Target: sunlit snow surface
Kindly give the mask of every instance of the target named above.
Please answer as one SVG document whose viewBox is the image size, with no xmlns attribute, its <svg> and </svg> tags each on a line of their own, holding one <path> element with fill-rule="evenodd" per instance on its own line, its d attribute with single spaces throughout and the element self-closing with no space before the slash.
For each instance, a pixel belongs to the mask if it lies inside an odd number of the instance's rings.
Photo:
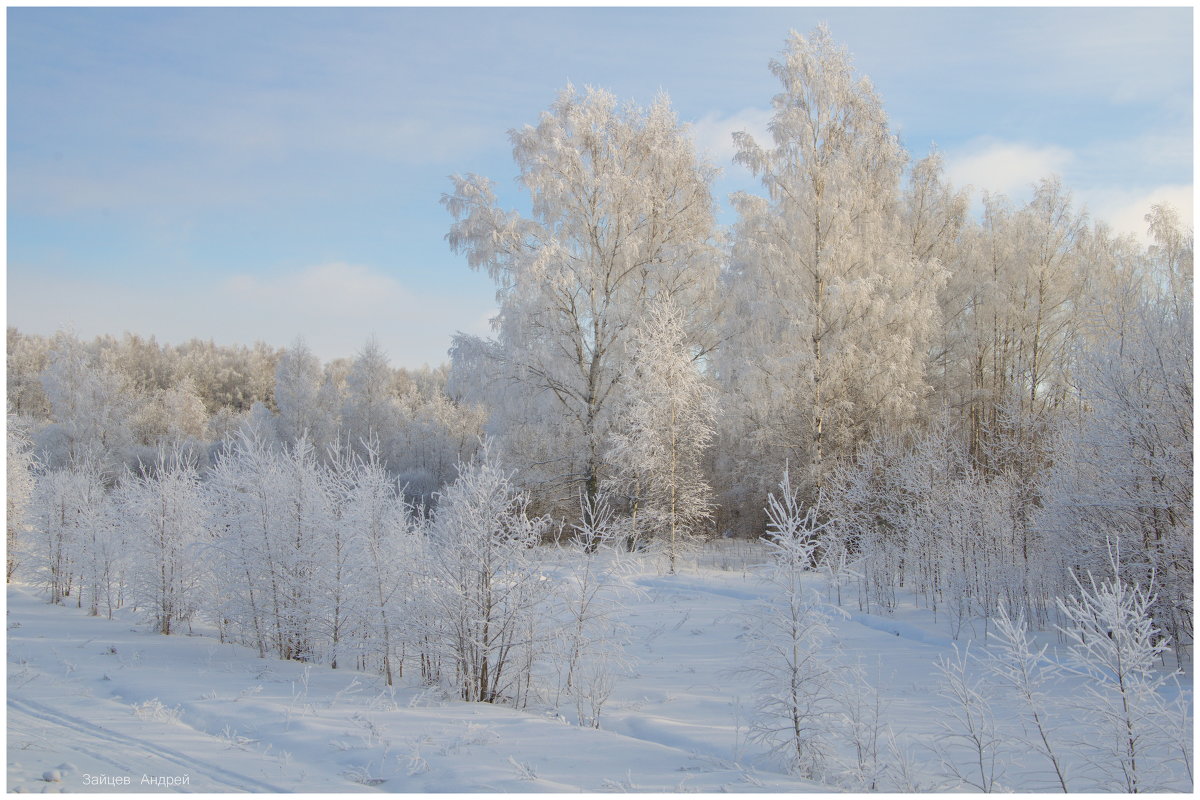
<svg viewBox="0 0 1200 800">
<path fill-rule="evenodd" d="M 735 671 L 744 661 L 745 612 L 767 591 L 748 567 L 755 554 L 744 550 L 691 561 L 678 575 L 665 575 L 657 562 L 640 563 L 624 617 L 633 630 L 627 650 L 634 662 L 601 715 L 602 731 L 572 725 L 571 703 L 522 711 L 452 700 L 405 677 L 390 691 L 376 675 L 256 657 L 253 651 L 200 635 L 160 636 L 126 612 L 109 621 L 70 607 L 50 607 L 29 585 L 8 587 L 8 791 L 195 791 L 597 792 L 739 792 L 827 791 L 831 789 L 787 775 L 747 738 L 752 697 Z M 889 720 L 929 788 L 939 788 L 933 744 L 938 730 L 935 658 L 950 651 L 948 629 L 910 605 L 889 616 L 863 614 L 850 600 L 833 627 L 848 660 L 861 660 L 883 691 Z M 1050 788 L 1032 768 L 1010 788 Z"/>
</svg>

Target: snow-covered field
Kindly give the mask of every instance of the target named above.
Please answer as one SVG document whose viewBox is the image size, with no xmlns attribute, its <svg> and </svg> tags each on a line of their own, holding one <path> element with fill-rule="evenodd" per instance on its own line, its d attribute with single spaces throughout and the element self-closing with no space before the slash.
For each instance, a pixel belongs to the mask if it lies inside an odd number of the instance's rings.
<svg viewBox="0 0 1200 800">
<path fill-rule="evenodd" d="M 831 788 L 789 776 L 748 739 L 751 695 L 736 672 L 745 660 L 746 611 L 769 590 L 745 565 L 754 555 L 743 547 L 736 552 L 710 552 L 669 576 L 647 561 L 631 580 L 642 590 L 627 601 L 629 674 L 618 683 L 597 730 L 579 727 L 547 708 L 519 711 L 499 706 L 462 703 L 406 678 L 391 690 L 374 675 L 260 658 L 252 651 L 202 635 L 161 637 L 128 613 L 113 620 L 88 617 L 77 608 L 49 606 L 29 585 L 8 588 L 8 791 L 348 791 L 477 792 L 672 791 L 729 792 L 827 791 Z M 951 652 L 949 633 L 922 610 L 906 606 L 890 617 L 851 612 L 833 623 L 845 659 L 861 660 L 885 701 L 884 712 L 923 787 L 942 788 L 934 746 L 940 729 L 935 658 Z M 1035 764 L 1010 765 L 1006 787 L 1051 789 Z"/>
</svg>

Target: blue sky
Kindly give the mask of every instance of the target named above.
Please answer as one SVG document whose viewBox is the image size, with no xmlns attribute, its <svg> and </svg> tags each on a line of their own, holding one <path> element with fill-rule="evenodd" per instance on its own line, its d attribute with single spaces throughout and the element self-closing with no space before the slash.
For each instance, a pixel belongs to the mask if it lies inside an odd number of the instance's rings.
<svg viewBox="0 0 1200 800">
<path fill-rule="evenodd" d="M 196 336 L 224 343 L 263 341 L 282 347 L 301 334 L 322 359 L 352 355 L 374 333 L 398 366 L 441 362 L 454 330 L 485 333 L 494 307 L 492 284 L 450 253 L 443 238 L 451 220 L 438 202 L 452 173 L 476 172 L 493 178 L 505 203 L 520 205 L 507 130 L 535 121 L 566 83 L 599 86 L 644 105 L 663 89 L 713 161 L 726 169 L 716 193 L 754 187 L 748 175 L 730 163 L 732 130 L 764 131 L 776 83 L 767 68 L 791 28 L 805 33 L 823 21 L 875 84 L 902 142 L 918 157 L 936 141 L 953 180 L 1024 198 L 1035 179 L 1056 172 L 1092 212 L 1122 230 L 1136 230 L 1151 200 L 1168 199 L 1192 213 L 1193 9 L 1070 8 L 456 9 L 8 9 L 8 323 L 39 334 L 70 326 L 83 336 L 130 331 L 175 343 Z"/>
</svg>

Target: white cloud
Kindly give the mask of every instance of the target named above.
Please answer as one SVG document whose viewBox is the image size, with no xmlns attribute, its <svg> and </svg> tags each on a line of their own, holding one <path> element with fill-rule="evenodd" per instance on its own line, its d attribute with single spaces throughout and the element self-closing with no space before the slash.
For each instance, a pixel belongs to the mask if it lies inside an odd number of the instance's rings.
<svg viewBox="0 0 1200 800">
<path fill-rule="evenodd" d="M 985 138 L 974 140 L 963 147 L 944 153 L 946 172 L 951 182 L 959 187 L 972 186 L 977 192 L 1002 193 L 1019 203 L 1031 195 L 1031 187 L 1039 180 L 1056 174 L 1062 175 L 1075 159 L 1074 154 L 1066 149 L 1051 145 L 1040 146 Z"/>
<path fill-rule="evenodd" d="M 1154 177 L 1138 181 L 1136 176 L 1157 176 L 1179 171 L 1176 167 L 1191 160 L 1191 140 L 1164 133 L 1156 133 L 1131 139 L 1093 142 L 1077 152 L 1053 145 L 1038 145 L 987 138 L 974 140 L 963 147 L 945 153 L 946 175 L 958 187 L 973 186 L 976 212 L 981 210 L 979 199 L 983 191 L 1006 194 L 1016 206 L 1031 200 L 1033 185 L 1041 179 L 1058 174 L 1072 193 L 1076 209 L 1086 208 L 1093 220 L 1106 222 L 1117 234 L 1134 234 L 1140 241 L 1148 242 L 1144 217 L 1154 203 L 1167 202 L 1176 207 L 1185 219 L 1193 219 L 1193 185 L 1177 183 L 1154 183 Z"/>
<path fill-rule="evenodd" d="M 1154 204 L 1167 203 L 1175 207 L 1183 220 L 1194 220 L 1194 187 L 1190 185 L 1164 185 L 1144 190 L 1100 189 L 1080 194 L 1079 200 L 1086 204 L 1093 219 L 1106 221 L 1117 234 L 1132 234 L 1145 243 L 1150 243 L 1145 216 Z"/>
<path fill-rule="evenodd" d="M 725 166 L 731 164 L 736 151 L 732 136 L 735 132 L 744 131 L 748 133 L 762 146 L 770 145 L 771 138 L 767 127 L 773 112 L 769 109 L 747 108 L 727 116 L 721 116 L 715 112 L 711 112 L 691 124 L 691 132 L 699 154 L 706 156 L 718 165 Z"/>
</svg>

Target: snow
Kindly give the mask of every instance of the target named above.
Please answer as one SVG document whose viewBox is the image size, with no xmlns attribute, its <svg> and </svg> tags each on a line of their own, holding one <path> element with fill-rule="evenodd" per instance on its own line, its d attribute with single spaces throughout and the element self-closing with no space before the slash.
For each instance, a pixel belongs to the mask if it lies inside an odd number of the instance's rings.
<svg viewBox="0 0 1200 800">
<path fill-rule="evenodd" d="M 769 590 L 748 566 L 746 558 L 691 559 L 677 575 L 663 575 L 653 559 L 640 560 L 624 616 L 632 632 L 626 649 L 632 665 L 602 713 L 600 731 L 572 724 L 573 711 L 536 708 L 525 710 L 454 700 L 406 675 L 393 689 L 371 674 L 257 657 L 256 652 L 199 634 L 162 636 L 125 610 L 114 619 L 93 618 L 73 607 L 51 606 L 30 586 L 15 584 L 8 587 L 8 791 L 400 792 L 773 792 L 828 791 L 832 788 L 790 776 L 747 740 L 752 699 L 737 676 L 750 607 Z M 851 611 L 833 619 L 834 633 L 850 660 L 861 660 L 888 702 L 888 719 L 906 742 L 932 742 L 938 733 L 936 657 L 949 652 L 951 640 L 926 611 L 904 605 L 889 617 Z M 914 745 L 914 758 L 929 788 L 937 788 L 933 749 Z"/>
<path fill-rule="evenodd" d="M 130 776 L 122 791 L 359 791 L 374 789 L 411 792 L 741 791 L 803 791 L 823 788 L 796 778 L 734 764 L 735 716 L 716 673 L 730 664 L 729 653 L 693 657 L 735 628 L 728 602 L 686 603 L 692 593 L 660 588 L 632 611 L 640 673 L 622 684 L 600 731 L 579 727 L 550 714 L 448 700 L 435 691 L 406 683 L 390 691 L 376 675 L 256 657 L 255 652 L 204 636 L 160 636 L 128 614 L 113 620 L 89 617 L 77 608 L 51 606 L 27 585 L 8 588 L 8 786 L 10 791 L 114 791 L 114 786 L 86 782 Z M 141 782 L 144 778 L 188 778 L 179 788 Z"/>
</svg>

